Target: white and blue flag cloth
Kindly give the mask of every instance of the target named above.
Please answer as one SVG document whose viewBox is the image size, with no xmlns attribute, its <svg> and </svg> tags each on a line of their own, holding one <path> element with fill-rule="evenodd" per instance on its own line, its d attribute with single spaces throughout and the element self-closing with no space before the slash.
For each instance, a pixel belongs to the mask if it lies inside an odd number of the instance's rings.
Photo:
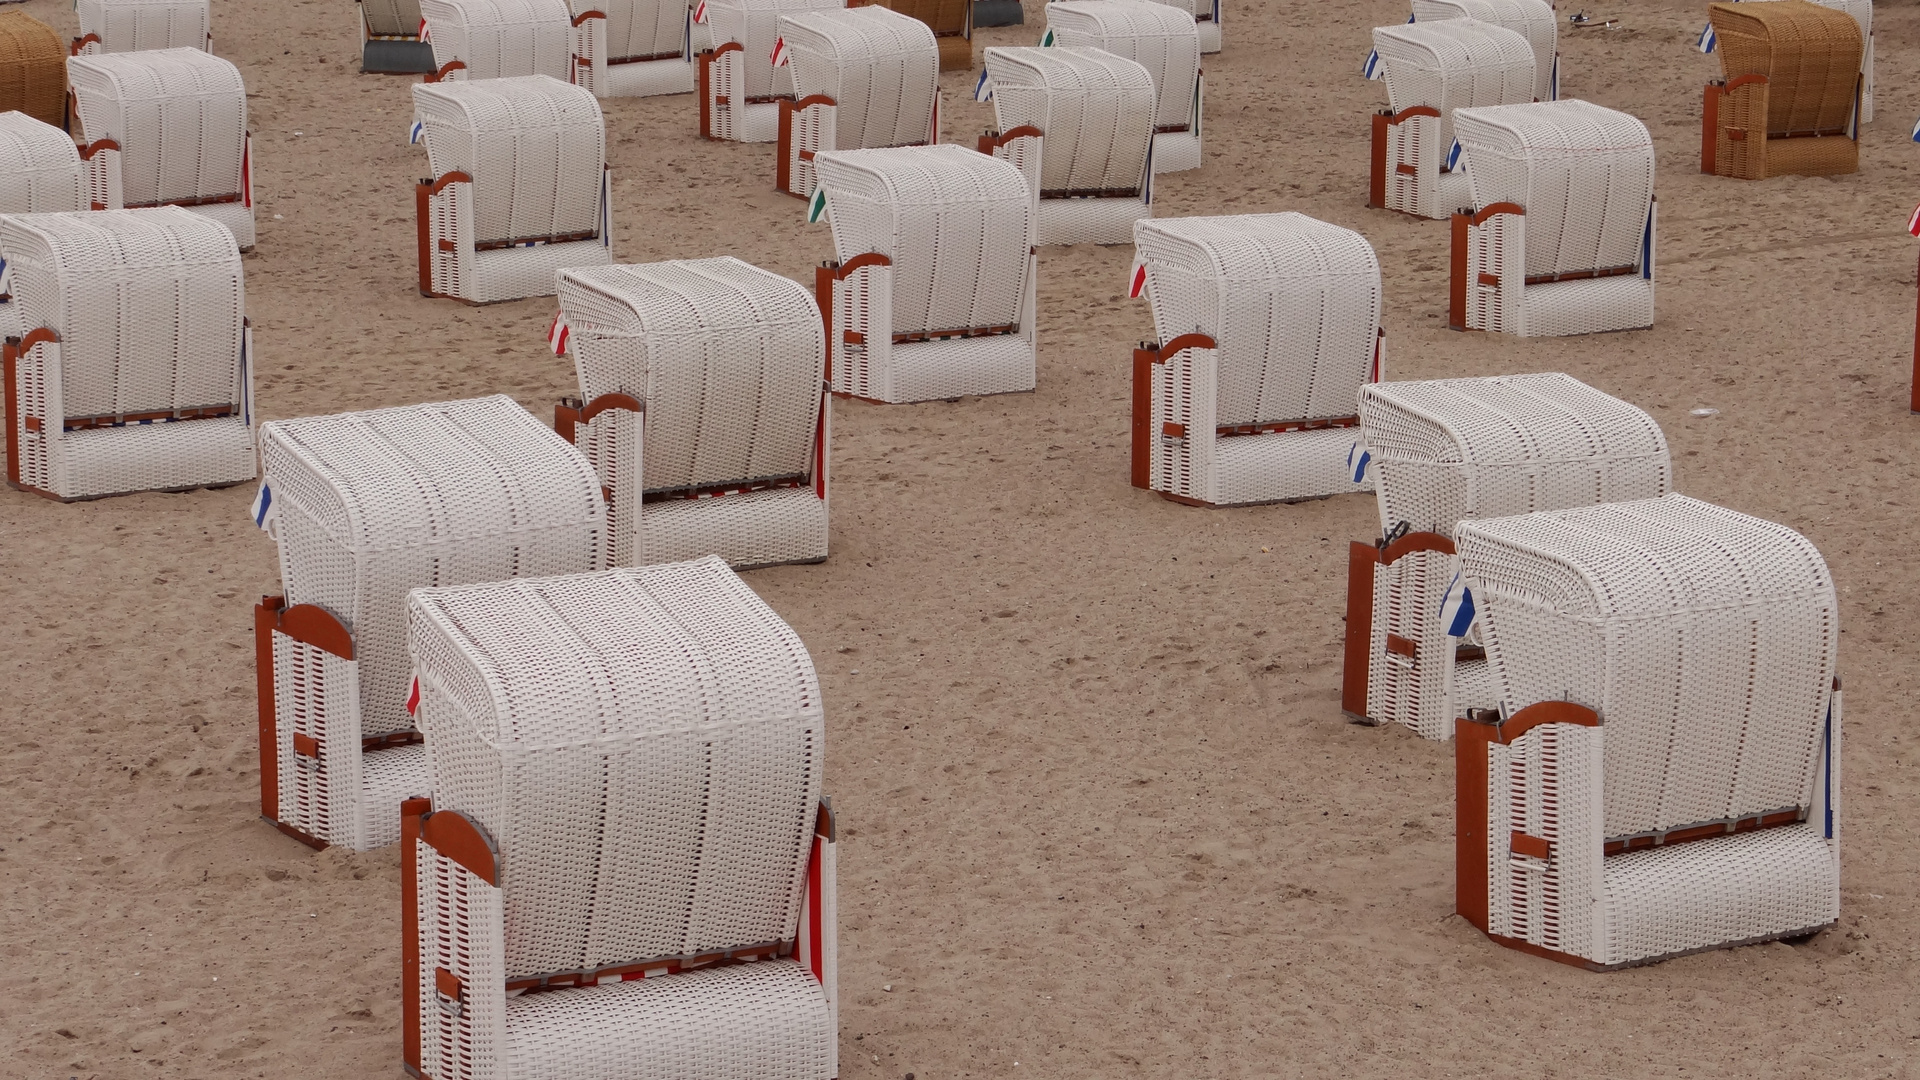
<svg viewBox="0 0 1920 1080">
<path fill-rule="evenodd" d="M 250 514 L 256 526 L 263 530 L 269 530 L 278 513 L 278 508 L 275 504 L 269 484 L 263 477 L 250 509 Z"/>
<path fill-rule="evenodd" d="M 1703 29 L 1696 43 L 1697 50 L 1704 54 L 1709 54 L 1715 51 L 1717 44 L 1717 38 L 1710 21 Z"/>
<path fill-rule="evenodd" d="M 1452 143 L 1445 160 L 1445 170 L 1449 172 L 1456 171 L 1462 150 L 1461 144 L 1456 138 Z"/>
<path fill-rule="evenodd" d="M 1920 119 L 1917 119 L 1913 127 L 1911 137 L 1913 142 L 1920 143 Z"/>
<path fill-rule="evenodd" d="M 1363 76 L 1370 81 L 1376 81 L 1384 78 L 1384 70 L 1377 49 L 1372 49 L 1369 53 L 1363 65 Z"/>
<path fill-rule="evenodd" d="M 1351 444 L 1347 460 L 1347 466 L 1352 482 L 1356 484 L 1363 482 L 1371 461 L 1371 452 L 1362 443 L 1357 440 Z"/>
<path fill-rule="evenodd" d="M 1474 599 L 1460 572 L 1456 571 L 1445 595 L 1441 610 L 1441 622 L 1450 637 L 1464 637 L 1472 627 L 1478 616 Z"/>
<path fill-rule="evenodd" d="M 974 97 L 977 102 L 988 102 L 992 100 L 992 89 L 987 71 L 983 68 L 976 83 L 974 90 Z"/>
</svg>

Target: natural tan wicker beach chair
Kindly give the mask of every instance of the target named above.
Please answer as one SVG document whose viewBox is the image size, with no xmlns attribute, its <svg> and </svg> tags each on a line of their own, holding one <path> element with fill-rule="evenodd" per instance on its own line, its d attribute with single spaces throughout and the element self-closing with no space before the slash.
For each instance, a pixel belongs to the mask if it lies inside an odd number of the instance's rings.
<svg viewBox="0 0 1920 1080">
<path fill-rule="evenodd" d="M 826 728 L 817 674 L 797 634 L 717 557 L 698 561 L 456 588 L 415 589 L 409 600 L 410 639 L 432 790 L 406 806 L 401 864 L 403 1056 L 410 1073 L 439 1080 L 746 1080 L 828 1080 L 838 1075 L 836 861 L 833 811 L 822 793 Z"/>
<path fill-rule="evenodd" d="M 65 128 L 67 119 L 67 47 L 53 28 L 18 10 L 0 12 L 0 110 L 18 111 L 45 123 Z"/>
<path fill-rule="evenodd" d="M 1678 495 L 1460 523 L 1459 569 L 1477 601 L 1496 704 L 1460 720 L 1456 742 L 1457 912 L 1504 946 L 1590 969 L 1613 969 L 1711 949 L 1810 934 L 1834 923 L 1840 912 L 1841 693 L 1836 668 L 1840 610 L 1827 564 L 1809 540 L 1788 528 Z"/>
<path fill-rule="evenodd" d="M 1708 11 L 1725 77 L 1706 86 L 1702 130 L 1701 172 L 1753 180 L 1781 175 L 1829 175 L 1853 173 L 1858 169 L 1858 129 L 1864 43 L 1860 23 L 1846 12 L 1801 0 L 1772 0 L 1768 2 L 1711 4 Z"/>
</svg>

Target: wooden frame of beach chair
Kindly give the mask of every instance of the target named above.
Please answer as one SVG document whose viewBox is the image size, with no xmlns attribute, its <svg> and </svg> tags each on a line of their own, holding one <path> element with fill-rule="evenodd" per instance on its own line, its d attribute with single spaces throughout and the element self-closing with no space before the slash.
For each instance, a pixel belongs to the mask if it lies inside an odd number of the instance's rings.
<svg viewBox="0 0 1920 1080">
<path fill-rule="evenodd" d="M 574 0 L 573 81 L 601 98 L 663 95 L 692 92 L 696 83 L 691 16 L 684 0 Z"/>
<path fill-rule="evenodd" d="M 1524 337 L 1557 336 L 1646 328 L 1654 323 L 1657 204 L 1653 191 L 1654 149 L 1647 127 L 1633 116 L 1572 98 L 1555 102 L 1456 110 L 1453 123 L 1471 187 L 1470 207 L 1452 215 L 1449 324 L 1454 329 L 1512 333 Z"/>
<path fill-rule="evenodd" d="M 1671 489 L 1671 462 L 1664 434 L 1646 412 L 1560 373 L 1510 376 L 1376 383 L 1364 387 L 1359 398 L 1360 433 L 1356 470 L 1372 469 L 1382 531 L 1378 540 L 1350 544 L 1342 697 L 1342 710 L 1367 723 L 1401 723 L 1427 739 L 1447 739 L 1463 709 L 1490 705 L 1497 695 L 1469 622 L 1473 601 L 1457 588 L 1455 534 L 1462 521 L 1663 495 Z"/>
<path fill-rule="evenodd" d="M 70 55 L 83 56 L 156 49 L 191 48 L 212 52 L 210 4 L 207 0 L 75 0 L 74 5 L 81 33 L 70 45 Z"/>
<path fill-rule="evenodd" d="M 481 304 L 555 293 L 555 270 L 612 263 L 605 125 L 598 100 L 587 90 L 543 75 L 416 84 L 412 91 L 433 175 L 416 184 L 420 293 Z"/>
<path fill-rule="evenodd" d="M 1054 0 L 1043 7 L 1049 24 L 1041 45 L 1101 49 L 1143 65 L 1155 83 L 1157 102 L 1154 118 L 1153 170 L 1156 175 L 1199 168 L 1203 155 L 1204 73 L 1200 62 L 1201 46 L 1191 13 L 1185 7 L 1149 0 Z"/>
<path fill-rule="evenodd" d="M 142 210 L 11 215 L 0 219 L 0 257 L 6 264 L 22 333 L 7 340 L 3 354 L 8 485 L 63 502 L 143 491 L 169 491 L 237 484 L 256 475 L 251 421 L 250 331 L 245 318 L 243 271 L 229 232 L 203 216 L 170 207 Z"/>
<path fill-rule="evenodd" d="M 1361 388 L 1382 378 L 1381 273 L 1372 247 L 1360 234 L 1296 213 L 1142 220 L 1136 224 L 1137 280 L 1152 303 L 1158 341 L 1134 351 L 1132 484 L 1189 505 L 1219 506 L 1291 501 L 1369 490 L 1371 483 L 1356 479 L 1349 458 L 1359 420 L 1351 410 Z"/>
<path fill-rule="evenodd" d="M 1084 243 L 1117 244 L 1132 242 L 1135 221 L 1151 216 L 1153 123 L 1156 100 L 1151 75 L 1138 63 L 1098 49 L 1063 47 L 987 48 L 984 89 L 990 86 L 998 128 L 981 136 L 978 149 L 1013 162 L 1028 179 L 1036 200 L 1036 238 L 1039 245 Z"/>
<path fill-rule="evenodd" d="M 739 569 L 826 559 L 828 551 L 830 405 L 825 378 L 825 340 L 820 312 L 808 290 L 791 280 L 729 257 L 560 271 L 557 332 L 574 358 L 581 394 L 556 408 L 555 428 L 593 462 L 609 505 L 609 565 L 627 566 L 676 561 L 712 553 Z"/>
<path fill-rule="evenodd" d="M 1468 18 L 1375 27 L 1372 39 L 1384 71 L 1391 107 L 1372 116 L 1369 206 L 1440 220 L 1467 203 L 1471 193 L 1468 179 L 1451 152 L 1454 145 L 1453 115 L 1456 108 L 1529 102 L 1534 98 L 1535 59 L 1532 45 L 1519 32 Z"/>
<path fill-rule="evenodd" d="M 779 101 L 775 189 L 800 198 L 809 198 L 814 190 L 813 157 L 820 151 L 926 145 L 939 142 L 939 61 L 934 36 L 921 21 L 875 6 L 781 15 L 779 24 L 796 96 Z"/>
<path fill-rule="evenodd" d="M 442 1080 L 534 1080 L 578 1062 L 638 1061 L 658 1074 L 697 1080 L 747 1076 L 784 1080 L 827 1080 L 838 1075 L 836 828 L 830 802 L 821 794 L 825 725 L 817 675 L 799 636 L 716 557 L 694 562 L 466 587 L 415 590 L 409 602 L 421 725 L 432 748 L 431 797 L 408 801 L 404 811 L 401 896 L 403 1060 L 409 1072 Z"/>
<path fill-rule="evenodd" d="M 1462 523 L 1458 534 L 1461 572 L 1475 593 L 1499 705 L 1461 719 L 1457 741 L 1456 911 L 1503 946 L 1582 967 L 1608 970 L 1754 942 L 1804 937 L 1839 918 L 1841 694 L 1836 669 L 1840 609 L 1826 564 L 1811 542 L 1785 527 L 1675 494 L 1662 498 Z"/>
<path fill-rule="evenodd" d="M 1710 4 L 1709 15 L 1725 77 L 1706 86 L 1702 122 L 1701 172 L 1754 181 L 1780 175 L 1836 175 L 1857 172 L 1864 44 L 1860 23 L 1845 11 L 1800 0 L 1778 0 L 1761 4 Z"/>
<path fill-rule="evenodd" d="M 1526 38 L 1533 49 L 1535 61 L 1534 101 L 1551 101 L 1560 98 L 1560 57 L 1557 38 L 1559 19 L 1553 6 L 1548 0 L 1412 0 L 1412 13 L 1416 22 L 1433 22 L 1448 19 L 1466 18 L 1516 31 Z"/>
<path fill-rule="evenodd" d="M 901 403 L 1033 390 L 1035 386 L 1037 261 L 1033 246 L 1033 201 L 1027 179 L 1012 164 L 958 145 L 827 152 L 814 159 L 837 258 L 816 270 L 815 294 L 826 326 L 830 380 L 836 393 L 876 403 Z"/>
<path fill-rule="evenodd" d="M 417 0 L 421 13 L 422 35 L 432 48 L 434 69 L 427 77 L 428 82 L 476 80 L 544 75 L 566 82 L 575 81 L 576 18 L 567 0 Z"/>
<path fill-rule="evenodd" d="M 68 62 L 75 111 L 87 140 L 82 157 L 106 153 L 95 165 L 92 203 L 95 209 L 141 208 L 174 205 L 215 220 L 228 228 L 241 251 L 251 250 L 255 242 L 254 185 L 245 85 L 238 69 L 230 62 L 197 48 L 173 48 L 71 57 Z"/>
<path fill-rule="evenodd" d="M 279 830 L 311 846 L 366 850 L 394 843 L 400 836 L 400 800 L 427 792 L 426 754 L 409 705 L 411 668 L 406 647 L 406 594 L 411 588 L 596 570 L 603 566 L 605 517 L 597 479 L 585 459 L 511 399 L 502 396 L 267 422 L 259 432 L 264 475 L 255 518 L 275 539 L 284 594 L 263 598 L 255 610 L 261 813 Z"/>
</svg>

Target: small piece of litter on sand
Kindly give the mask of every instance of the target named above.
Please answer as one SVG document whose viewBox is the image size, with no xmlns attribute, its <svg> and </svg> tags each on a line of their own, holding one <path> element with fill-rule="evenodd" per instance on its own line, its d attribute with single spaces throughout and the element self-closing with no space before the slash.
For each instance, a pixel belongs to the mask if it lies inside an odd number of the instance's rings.
<svg viewBox="0 0 1920 1080">
<path fill-rule="evenodd" d="M 1690 415 L 1696 417 L 1706 417 L 1718 415 L 1720 411 L 1719 409 L 1708 407 L 1690 409 Z"/>
<path fill-rule="evenodd" d="M 882 988 L 884 992 L 891 992 L 893 988 L 892 984 L 884 984 Z"/>
</svg>

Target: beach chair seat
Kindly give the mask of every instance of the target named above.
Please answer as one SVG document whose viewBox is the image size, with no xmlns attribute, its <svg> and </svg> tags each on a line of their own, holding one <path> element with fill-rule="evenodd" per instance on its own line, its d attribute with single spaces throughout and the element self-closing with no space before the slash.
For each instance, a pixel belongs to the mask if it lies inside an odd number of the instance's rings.
<svg viewBox="0 0 1920 1080">
<path fill-rule="evenodd" d="M 556 409 L 556 428 L 592 460 L 609 503 L 610 566 L 633 566 L 718 554 L 736 569 L 825 559 L 828 549 L 829 407 L 826 393 L 824 332 L 819 310 L 801 284 L 730 257 L 560 271 L 558 322 L 579 374 L 580 396 Z"/>
<path fill-rule="evenodd" d="M 695 88 L 695 68 L 691 45 L 691 14 L 684 0 L 572 0 L 574 11 L 573 81 L 602 98 L 648 96 L 693 92 Z"/>
<path fill-rule="evenodd" d="M 1356 479 L 1349 459 L 1359 420 L 1353 411 L 1360 389 L 1382 377 L 1381 281 L 1374 249 L 1360 234 L 1293 212 L 1269 214 L 1141 220 L 1135 226 L 1139 280 L 1152 305 L 1158 340 L 1135 351 L 1132 438 L 1132 483 L 1176 501 L 1208 507 L 1286 501 L 1368 490 L 1370 483 Z"/>
<path fill-rule="evenodd" d="M 419 291 L 424 295 L 484 303 L 554 294 L 556 270 L 612 263 L 605 124 L 597 99 L 587 90 L 544 75 L 521 77 L 417 84 L 412 91 L 433 176 L 416 185 L 419 247 Z"/>
<path fill-rule="evenodd" d="M 706 16 L 714 46 L 698 56 L 697 88 L 700 110 L 700 132 L 703 137 L 719 141 L 770 142 L 777 141 L 784 102 L 795 101 L 793 67 L 785 62 L 776 66 L 773 58 L 783 16 L 806 12 L 844 9 L 843 0 L 705 0 Z"/>
<path fill-rule="evenodd" d="M 1556 101 L 1560 95 L 1560 57 L 1557 45 L 1558 18 L 1553 5 L 1546 0 L 1412 0 L 1412 13 L 1416 22 L 1435 22 L 1448 19 L 1468 19 L 1513 30 L 1525 37 L 1531 46 L 1535 59 L 1533 101 Z"/>
<path fill-rule="evenodd" d="M 0 214 L 72 212 L 90 209 L 88 162 L 83 160 L 78 149 L 65 131 L 17 111 L 0 113 Z M 0 338 L 19 338 L 27 332 L 23 314 L 0 282 Z"/>
<path fill-rule="evenodd" d="M 1725 77 L 1706 86 L 1703 115 L 1701 172 L 1755 181 L 1781 175 L 1839 175 L 1858 171 L 1858 130 L 1864 47 L 1862 24 L 1846 11 L 1801 0 L 1772 0 L 1762 3 L 1709 5 L 1710 23 Z"/>
<path fill-rule="evenodd" d="M 509 78 L 544 75 L 569 83 L 575 79 L 575 18 L 567 0 L 417 0 L 426 38 L 433 52 L 434 72 L 428 77 L 430 82 Z"/>
<path fill-rule="evenodd" d="M 192 48 L 210 52 L 212 48 L 210 0 L 74 0 L 81 34 L 71 43 L 70 54 L 77 56 L 176 48 Z"/>
<path fill-rule="evenodd" d="M 838 1075 L 835 825 L 822 789 L 825 725 L 818 678 L 800 637 L 716 556 L 696 561 L 571 576 L 414 590 L 409 605 L 420 722 L 431 750 L 429 798 L 408 801 L 401 874 L 404 1062 L 412 1073 L 442 1079 L 531 1080 L 759 1077 L 771 1080 L 827 1080 Z"/>
<path fill-rule="evenodd" d="M 1836 922 L 1840 907 L 1839 794 L 1841 695 L 1835 666 L 1840 614 L 1831 575 L 1815 546 L 1791 529 L 1681 495 L 1460 523 L 1460 571 L 1474 592 L 1498 705 L 1460 720 L 1457 742 L 1457 911 L 1500 944 L 1592 969 L 1616 968 L 1747 943 L 1808 935 Z"/>
<path fill-rule="evenodd" d="M 67 122 L 68 79 L 66 65 L 68 48 L 55 29 L 16 9 L 0 12 L 0 110 L 18 111 L 50 125 L 64 127 Z"/>
<path fill-rule="evenodd" d="M 1471 186 L 1455 150 L 1454 113 L 1457 108 L 1529 102 L 1533 99 L 1535 61 L 1531 44 L 1515 30 L 1470 19 L 1450 19 L 1374 28 L 1373 35 L 1390 98 L 1390 108 L 1372 117 L 1371 178 L 1368 205 L 1428 218 L 1444 218 L 1470 201 Z"/>
<path fill-rule="evenodd" d="M 812 159 L 819 151 L 925 145 L 939 142 L 939 66 L 935 39 L 923 22 L 876 6 L 781 15 L 779 22 L 796 97 L 779 101 L 776 189 L 801 198 L 809 198 L 815 186 Z"/>
<path fill-rule="evenodd" d="M 583 457 L 508 397 L 503 396 L 266 422 L 259 431 L 264 476 L 254 515 L 276 542 L 283 595 L 264 597 L 255 612 L 262 815 L 282 831 L 312 846 L 368 850 L 399 840 L 402 799 L 427 793 L 426 754 L 409 704 L 411 671 L 406 642 L 406 594 L 411 588 L 596 570 L 604 565 L 604 516 L 597 479 Z"/>
<path fill-rule="evenodd" d="M 936 37 L 940 71 L 963 71 L 972 68 L 973 0 L 876 0 L 878 5 L 923 22 Z"/>
<path fill-rule="evenodd" d="M 226 225 L 241 251 L 251 250 L 255 242 L 254 189 L 245 83 L 233 63 L 193 47 L 72 57 L 68 64 L 76 110 L 89 151 L 106 154 L 97 170 L 92 202 L 99 210 L 177 205 Z"/>
<path fill-rule="evenodd" d="M 1646 412 L 1560 373 L 1373 383 L 1359 395 L 1361 467 L 1372 470 L 1382 530 L 1378 540 L 1350 544 L 1342 709 L 1358 720 L 1403 724 L 1427 739 L 1446 740 L 1466 708 L 1489 706 L 1494 692 L 1479 642 L 1470 630 L 1472 599 L 1458 586 L 1455 535 L 1461 521 L 1664 495 L 1671 489 L 1671 461 L 1663 432 Z"/>
<path fill-rule="evenodd" d="M 422 16 L 418 0 L 357 0 L 361 13 L 362 71 L 366 73 L 410 74 L 433 74 L 436 70 L 431 42 L 420 39 Z"/>
<path fill-rule="evenodd" d="M 1154 115 L 1153 169 L 1156 174 L 1184 171 L 1202 165 L 1204 80 L 1200 63 L 1201 47 L 1192 15 L 1184 7 L 1148 0 L 1057 0 L 1044 6 L 1048 27 L 1043 43 L 1058 46 L 1099 49 L 1142 64 L 1154 81 L 1157 103 Z"/>
<path fill-rule="evenodd" d="M 1092 48 L 995 48 L 985 50 L 986 86 L 990 88 L 998 128 L 981 136 L 978 149 L 1013 162 L 1025 174 L 1037 200 L 1035 228 L 1037 244 L 1130 243 L 1135 221 L 1151 216 L 1151 156 L 1156 98 L 1153 81 L 1144 67 L 1123 57 Z"/>
<path fill-rule="evenodd" d="M 66 502 L 141 491 L 182 490 L 239 483 L 255 476 L 249 344 L 241 263 L 229 232 L 205 217 L 172 207 L 129 211 L 20 214 L 0 218 L 0 247 L 21 332 L 4 350 L 8 482 L 14 487 Z"/>
<path fill-rule="evenodd" d="M 1648 128 L 1634 116 L 1570 98 L 1554 102 L 1456 110 L 1453 124 L 1472 193 L 1469 208 L 1453 214 L 1449 325 L 1457 329 L 1505 332 L 1524 337 L 1574 335 L 1651 327 L 1654 317 L 1657 204 L 1653 192 L 1654 149 Z"/>
<path fill-rule="evenodd" d="M 873 402 L 898 403 L 1033 390 L 1036 384 L 1036 259 L 1033 253 L 1032 198 L 1026 178 L 1012 164 L 955 144 L 937 146 L 826 152 L 815 157 L 819 187 L 832 228 L 836 260 L 816 270 L 816 291 L 827 333 L 830 379 L 836 392 Z"/>
</svg>

